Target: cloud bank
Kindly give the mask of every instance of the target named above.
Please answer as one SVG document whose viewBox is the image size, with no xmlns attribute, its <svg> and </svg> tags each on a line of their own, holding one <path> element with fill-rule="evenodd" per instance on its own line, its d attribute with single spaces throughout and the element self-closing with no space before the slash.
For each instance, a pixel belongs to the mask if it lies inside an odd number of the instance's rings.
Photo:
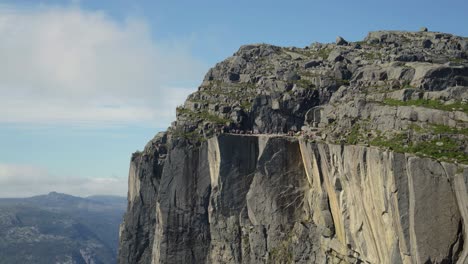
<svg viewBox="0 0 468 264">
<path fill-rule="evenodd" d="M 162 39 L 153 35 L 148 21 L 134 16 L 119 21 L 103 12 L 80 9 L 78 2 L 66 7 L 10 5 L 0 5 L 0 127 L 14 125 L 22 128 L 49 127 L 74 127 L 98 129 L 114 126 L 142 126 L 158 128 L 167 127 L 175 117 L 175 107 L 183 102 L 187 95 L 196 89 L 207 67 L 191 55 L 190 46 L 182 41 Z M 96 176 L 87 178 L 64 175 L 53 175 L 45 168 L 20 164 L 8 164 L 0 162 L 0 197 L 22 197 L 47 193 L 53 191 L 82 196 L 101 194 L 126 195 L 128 179 Z"/>
<path fill-rule="evenodd" d="M 47 169 L 35 166 L 20 164 L 14 164 L 0 163 L 0 198 L 5 198 L 28 197 L 36 195 L 46 194 L 52 191 L 85 197 L 92 195 L 111 195 L 126 196 L 127 192 L 127 178 L 107 177 L 94 177 L 86 178 L 62 175 L 53 175 Z"/>
<path fill-rule="evenodd" d="M 115 124 L 125 125 L 138 124 L 150 124 L 161 127 L 167 126 L 175 116 L 175 105 L 181 104 L 190 91 L 194 91 L 207 68 L 190 54 L 190 47 L 176 41 L 157 40 L 157 36 L 153 36 L 146 21 L 138 18 L 128 18 L 123 21 L 118 21 L 102 12 L 84 10 L 74 5 L 70 7 L 40 7 L 31 9 L 0 5 L 0 85 L 0 123 L 39 124 L 92 125 L 96 127 Z"/>
</svg>

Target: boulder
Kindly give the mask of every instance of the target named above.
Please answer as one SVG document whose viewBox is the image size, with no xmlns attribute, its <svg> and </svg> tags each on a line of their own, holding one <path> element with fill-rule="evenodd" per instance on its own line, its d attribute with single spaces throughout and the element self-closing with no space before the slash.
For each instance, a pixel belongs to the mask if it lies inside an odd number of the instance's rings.
<svg viewBox="0 0 468 264">
<path fill-rule="evenodd" d="M 340 36 L 337 36 L 336 39 L 336 45 L 343 46 L 349 45 L 348 44 L 348 43 L 345 39 Z"/>
<path fill-rule="evenodd" d="M 344 58 L 339 50 L 332 50 L 334 51 L 330 52 L 329 56 L 327 58 L 328 61 L 333 62 L 343 61 L 344 59 Z"/>
<path fill-rule="evenodd" d="M 304 68 L 306 69 L 311 68 L 318 66 L 322 64 L 322 62 L 318 60 L 313 60 L 309 61 L 304 64 Z"/>
</svg>

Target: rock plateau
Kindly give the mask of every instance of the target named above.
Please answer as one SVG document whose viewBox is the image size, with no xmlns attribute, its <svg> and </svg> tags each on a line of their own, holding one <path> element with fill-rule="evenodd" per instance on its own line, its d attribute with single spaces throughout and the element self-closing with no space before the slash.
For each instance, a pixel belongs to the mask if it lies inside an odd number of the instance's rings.
<svg viewBox="0 0 468 264">
<path fill-rule="evenodd" d="M 281 47 L 263 44 L 242 46 L 235 54 L 210 69 L 199 88 L 177 110 L 177 120 L 164 132 L 158 133 L 141 152 L 134 153 L 131 159 L 129 177 L 128 206 L 120 232 L 119 263 L 386 263 L 391 264 L 468 263 L 468 143 L 468 38 L 425 30 L 415 32 L 387 31 L 370 32 L 363 41 L 351 42 L 338 36 L 336 44 L 315 43 L 305 48 Z"/>
</svg>

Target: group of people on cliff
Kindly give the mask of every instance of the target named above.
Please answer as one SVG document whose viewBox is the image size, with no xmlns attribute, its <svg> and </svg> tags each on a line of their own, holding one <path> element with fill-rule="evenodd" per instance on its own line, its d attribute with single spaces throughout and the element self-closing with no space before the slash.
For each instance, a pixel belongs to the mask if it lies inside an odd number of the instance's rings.
<svg viewBox="0 0 468 264">
<path fill-rule="evenodd" d="M 237 128 L 230 128 L 226 126 L 222 126 L 218 127 L 214 127 L 214 135 L 227 134 L 249 135 L 254 135 L 267 134 L 269 133 L 262 133 L 256 129 L 252 130 L 241 129 Z M 282 132 L 276 133 L 274 134 L 281 135 L 295 137 L 303 137 L 306 139 L 315 139 L 318 137 L 316 133 L 311 131 L 307 131 L 301 130 L 302 131 L 297 131 L 297 129 L 291 129 L 286 132 L 287 133 Z"/>
</svg>

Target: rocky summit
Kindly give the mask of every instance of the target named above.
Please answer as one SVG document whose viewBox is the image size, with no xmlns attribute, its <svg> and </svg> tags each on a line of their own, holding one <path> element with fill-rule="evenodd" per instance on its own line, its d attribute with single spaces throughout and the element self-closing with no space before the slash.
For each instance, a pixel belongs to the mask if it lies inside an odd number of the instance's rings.
<svg viewBox="0 0 468 264">
<path fill-rule="evenodd" d="M 243 46 L 233 55 L 210 69 L 199 88 L 177 110 L 177 120 L 164 132 L 158 133 L 141 152 L 134 153 L 131 159 L 129 177 L 128 208 L 120 229 L 119 263 L 366 263 L 387 264 L 468 263 L 468 53 L 468 38 L 422 29 L 416 32 L 386 31 L 370 32 L 363 41 L 351 42 L 339 36 L 333 44 L 315 43 L 303 48 L 283 47 L 261 44 Z"/>
</svg>

